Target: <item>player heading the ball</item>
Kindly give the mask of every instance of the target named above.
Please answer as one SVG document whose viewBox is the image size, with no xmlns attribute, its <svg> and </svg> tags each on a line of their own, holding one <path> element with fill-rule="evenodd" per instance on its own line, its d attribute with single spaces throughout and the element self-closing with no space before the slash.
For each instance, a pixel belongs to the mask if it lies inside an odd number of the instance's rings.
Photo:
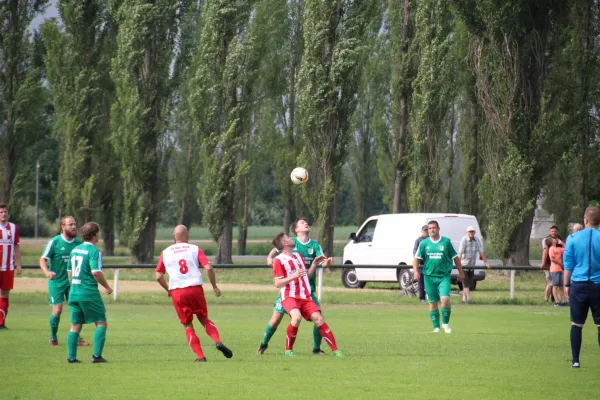
<svg viewBox="0 0 600 400">
<path fill-rule="evenodd" d="M 320 309 L 311 298 L 311 288 L 305 263 L 301 255 L 292 253 L 295 244 L 294 240 L 281 231 L 272 241 L 273 246 L 282 252 L 273 262 L 273 272 L 275 286 L 280 289 L 280 296 L 282 305 L 291 318 L 286 334 L 286 356 L 294 356 L 293 347 L 302 318 L 312 321 L 318 328 L 323 338 L 327 342 L 335 356 L 343 356 L 337 346 L 334 335 L 322 316 Z M 314 259 L 310 268 L 314 272 L 316 265 L 325 260 L 325 256 L 319 256 Z"/>
</svg>

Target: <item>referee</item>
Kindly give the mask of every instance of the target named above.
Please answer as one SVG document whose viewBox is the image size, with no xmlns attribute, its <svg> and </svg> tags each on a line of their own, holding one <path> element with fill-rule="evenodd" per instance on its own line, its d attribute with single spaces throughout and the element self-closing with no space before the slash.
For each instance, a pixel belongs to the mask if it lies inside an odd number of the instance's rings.
<svg viewBox="0 0 600 400">
<path fill-rule="evenodd" d="M 598 340 L 600 345 L 600 233 L 598 229 L 600 225 L 600 210 L 596 207 L 587 207 L 584 218 L 585 229 L 572 234 L 567 242 L 564 257 L 564 275 L 565 285 L 570 288 L 570 309 L 572 325 L 570 335 L 572 355 L 572 368 L 580 368 L 579 358 L 582 341 L 582 329 L 587 317 L 588 312 L 591 308 L 594 323 L 598 326 Z"/>
</svg>

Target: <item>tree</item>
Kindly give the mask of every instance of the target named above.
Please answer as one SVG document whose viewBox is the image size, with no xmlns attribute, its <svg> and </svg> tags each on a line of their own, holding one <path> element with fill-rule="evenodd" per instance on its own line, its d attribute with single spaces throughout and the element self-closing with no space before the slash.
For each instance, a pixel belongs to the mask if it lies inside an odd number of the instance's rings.
<svg viewBox="0 0 600 400">
<path fill-rule="evenodd" d="M 392 123 L 393 131 L 392 141 L 394 148 L 394 161 L 395 171 L 393 187 L 393 200 L 392 213 L 399 213 L 408 209 L 408 197 L 405 192 L 406 186 L 406 179 L 410 170 L 407 160 L 407 141 L 409 134 L 409 121 L 411 113 L 411 108 L 413 89 L 413 82 L 417 75 L 418 57 L 417 50 L 419 45 L 415 39 L 415 12 L 418 6 L 413 0 L 390 0 L 388 5 L 389 27 L 389 39 L 393 70 L 391 78 Z"/>
<path fill-rule="evenodd" d="M 175 54 L 174 48 L 180 22 L 187 10 L 187 0 L 158 0 L 154 1 L 138 0 L 112 0 L 109 7 L 118 24 L 116 54 L 112 62 L 111 75 L 115 83 L 117 99 L 112 105 L 111 116 L 112 143 L 121 162 L 122 214 L 121 233 L 128 242 L 134 262 L 150 262 L 153 258 L 157 219 L 166 193 L 166 164 L 165 133 L 167 125 L 168 103 L 173 87 L 170 70 Z"/>
<path fill-rule="evenodd" d="M 60 146 L 60 167 L 59 171 L 58 200 L 64 215 L 73 215 L 81 225 L 95 218 L 100 218 L 106 255 L 114 255 L 114 201 L 118 172 L 115 154 L 109 141 L 110 131 L 110 107 L 114 97 L 114 89 L 109 73 L 116 32 L 114 24 L 106 10 L 104 1 L 61 0 L 58 4 L 63 30 L 55 20 L 47 21 L 41 28 L 47 50 L 45 55 L 46 75 L 52 95 L 52 100 L 55 111 L 53 129 Z"/>
<path fill-rule="evenodd" d="M 502 144 L 498 164 L 487 164 L 487 173 L 480 185 L 482 197 L 488 211 L 490 236 L 494 245 L 506 263 L 514 265 L 525 265 L 529 263 L 529 239 L 536 200 L 555 159 L 562 152 L 556 144 L 555 137 L 545 134 L 541 123 L 544 113 L 542 101 L 548 66 L 548 51 L 553 27 L 563 13 L 564 3 L 547 1 L 506 1 L 499 8 L 497 2 L 489 1 L 453 0 L 455 7 L 471 34 L 472 66 L 476 76 L 477 97 L 483 109 L 489 128 Z"/>
<path fill-rule="evenodd" d="M 44 96 L 42 92 L 41 77 L 41 68 L 33 67 L 33 46 L 28 28 L 35 16 L 42 12 L 48 0 L 6 0 L 0 7 L 0 72 L 0 170 L 1 174 L 0 201 L 12 203 L 11 212 L 18 215 L 18 208 L 12 192 L 14 181 L 22 162 L 19 156 L 33 140 L 45 124 L 44 115 Z"/>
<path fill-rule="evenodd" d="M 304 14 L 304 52 L 298 82 L 300 125 L 301 133 L 305 140 L 305 159 L 312 159 L 312 164 L 317 166 L 317 170 L 312 175 L 318 187 L 312 186 L 315 193 L 308 199 L 321 227 L 321 239 L 327 254 L 333 254 L 333 235 L 336 211 L 336 192 L 338 188 L 342 166 L 346 159 L 350 120 L 356 105 L 356 96 L 360 77 L 368 52 L 362 44 L 373 25 L 379 27 L 374 18 L 377 14 L 374 0 L 361 2 L 337 0 L 318 1 L 312 0 L 306 2 Z"/>
<path fill-rule="evenodd" d="M 252 1 L 220 0 L 206 3 L 194 64 L 195 68 L 189 84 L 192 88 L 188 100 L 193 111 L 195 127 L 201 145 L 202 175 L 198 188 L 200 194 L 199 201 L 203 214 L 203 219 L 218 244 L 216 263 L 232 263 L 232 231 L 235 218 L 236 186 L 238 175 L 248 166 L 239 160 L 239 154 L 243 147 L 243 140 L 248 131 L 242 122 L 248 107 L 247 88 L 244 84 L 247 74 L 252 74 L 251 70 L 246 70 L 247 52 L 251 52 L 253 48 L 244 46 L 245 31 L 250 15 Z"/>
<path fill-rule="evenodd" d="M 456 63 L 454 58 L 452 33 L 454 28 L 454 20 L 447 1 L 423 1 L 417 7 L 415 21 L 417 27 L 416 34 L 420 57 L 417 75 L 413 84 L 415 92 L 413 98 L 413 134 L 417 152 L 417 179 L 411 191 L 411 210 L 436 211 L 447 211 L 444 207 L 444 189 L 442 172 L 444 164 L 453 153 L 454 131 L 454 103 L 457 95 L 456 82 Z"/>
<path fill-rule="evenodd" d="M 348 163 L 352 172 L 352 177 L 354 200 L 354 218 L 351 223 L 359 225 L 376 210 L 380 210 L 380 206 L 382 191 L 389 190 L 389 186 L 385 187 L 379 178 L 378 163 L 384 172 L 392 171 L 392 180 L 397 169 L 388 167 L 393 163 L 388 163 L 383 167 L 384 160 L 392 160 L 393 146 L 388 145 L 393 136 L 390 127 L 389 108 L 390 90 L 391 61 L 386 46 L 387 36 L 381 34 L 372 38 L 373 44 L 370 57 L 366 64 L 361 78 L 356 109 L 351 120 L 351 135 Z M 337 215 L 341 214 L 341 203 Z M 379 148 L 385 150 L 378 152 Z"/>
</svg>

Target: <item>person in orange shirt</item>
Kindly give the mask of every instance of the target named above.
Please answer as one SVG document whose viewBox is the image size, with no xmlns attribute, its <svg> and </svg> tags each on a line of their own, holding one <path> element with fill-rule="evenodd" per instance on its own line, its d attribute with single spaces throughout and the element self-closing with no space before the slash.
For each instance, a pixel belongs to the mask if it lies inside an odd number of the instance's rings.
<svg viewBox="0 0 600 400">
<path fill-rule="evenodd" d="M 548 248 L 548 255 L 551 262 L 550 271 L 552 282 L 552 293 L 556 301 L 555 306 L 566 306 L 567 304 L 563 275 L 564 267 L 563 261 L 564 247 L 558 247 L 556 239 L 549 237 L 545 239 L 545 243 Z M 562 301 L 559 301 L 559 293 Z"/>
</svg>

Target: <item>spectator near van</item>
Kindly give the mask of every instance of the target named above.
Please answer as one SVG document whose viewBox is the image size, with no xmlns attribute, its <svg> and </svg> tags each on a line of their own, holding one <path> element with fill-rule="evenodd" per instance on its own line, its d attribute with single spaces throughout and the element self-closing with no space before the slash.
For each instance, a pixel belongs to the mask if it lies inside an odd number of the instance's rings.
<svg viewBox="0 0 600 400">
<path fill-rule="evenodd" d="M 468 226 L 473 226 L 479 233 L 480 231 L 476 216 L 461 214 L 422 213 L 407 213 L 403 214 L 386 214 L 369 217 L 362 225 L 357 232 L 350 234 L 350 240 L 344 248 L 343 255 L 343 262 L 347 267 L 342 270 L 342 283 L 349 288 L 363 288 L 367 282 L 398 282 L 401 289 L 408 289 L 413 283 L 412 263 L 413 259 L 413 247 L 415 240 L 414 234 L 421 230 L 422 226 L 433 220 L 438 221 L 441 230 L 451 241 L 454 247 L 458 248 L 461 240 Z M 480 269 L 475 269 L 471 290 L 475 289 L 477 281 L 485 280 L 485 272 Z M 356 268 L 352 265 L 395 265 L 402 268 Z M 453 269 L 450 281 L 454 284 L 459 284 L 457 271 Z M 477 260 L 476 266 L 481 267 L 485 266 L 481 260 Z"/>
</svg>

